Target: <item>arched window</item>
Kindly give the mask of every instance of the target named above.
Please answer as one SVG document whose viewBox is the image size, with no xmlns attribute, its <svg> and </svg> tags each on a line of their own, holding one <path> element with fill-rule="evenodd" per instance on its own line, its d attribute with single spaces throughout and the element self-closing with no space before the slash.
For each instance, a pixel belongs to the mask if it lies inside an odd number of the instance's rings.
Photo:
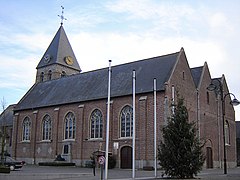
<svg viewBox="0 0 240 180">
<path fill-rule="evenodd" d="M 48 80 L 51 80 L 52 78 L 52 71 L 50 69 L 48 72 Z"/>
<path fill-rule="evenodd" d="M 96 109 L 91 113 L 91 138 L 102 138 L 103 130 L 102 114 L 100 110 Z"/>
<path fill-rule="evenodd" d="M 230 145 L 230 132 L 229 125 L 228 121 L 225 121 L 225 126 L 224 124 L 225 129 L 224 127 L 225 131 L 225 143 L 226 145 Z"/>
<path fill-rule="evenodd" d="M 49 115 L 45 115 L 43 119 L 42 126 L 42 139 L 45 140 L 51 140 L 51 138 L 52 124 L 51 119 Z"/>
<path fill-rule="evenodd" d="M 30 141 L 31 126 L 31 123 L 29 117 L 25 117 L 25 118 L 23 121 L 22 129 L 23 127 L 22 132 L 22 140 L 25 141 Z"/>
<path fill-rule="evenodd" d="M 44 80 L 44 72 L 41 72 L 40 77 L 40 82 L 43 82 Z"/>
<path fill-rule="evenodd" d="M 71 112 L 69 112 L 65 117 L 65 139 L 75 139 L 75 133 L 76 129 L 75 118 L 74 114 Z"/>
<path fill-rule="evenodd" d="M 120 126 L 121 131 L 120 133 L 121 137 L 132 137 L 133 129 L 133 112 L 132 107 L 131 107 L 127 105 L 127 106 L 124 107 L 121 111 L 120 117 L 121 127 Z"/>
</svg>

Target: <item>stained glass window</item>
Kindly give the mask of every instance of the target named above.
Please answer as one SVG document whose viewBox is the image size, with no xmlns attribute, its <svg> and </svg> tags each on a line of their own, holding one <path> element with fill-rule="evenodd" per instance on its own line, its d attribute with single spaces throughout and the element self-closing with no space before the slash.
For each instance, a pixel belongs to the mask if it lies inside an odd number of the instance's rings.
<svg viewBox="0 0 240 180">
<path fill-rule="evenodd" d="M 30 141 L 31 126 L 31 123 L 29 117 L 26 117 L 23 122 L 23 133 L 22 140 L 25 141 Z"/>
<path fill-rule="evenodd" d="M 76 128 L 75 117 L 73 113 L 71 112 L 69 112 L 65 117 L 65 139 L 75 139 Z"/>
<path fill-rule="evenodd" d="M 44 116 L 42 126 L 43 140 L 51 140 L 51 136 L 52 124 L 51 119 L 49 115 L 45 115 L 47 116 Z"/>
<path fill-rule="evenodd" d="M 133 129 L 133 112 L 132 107 L 131 107 L 127 105 L 127 106 L 124 107 L 121 112 L 120 116 L 121 128 L 121 133 L 120 131 L 121 137 L 132 137 Z"/>
<path fill-rule="evenodd" d="M 100 110 L 96 109 L 92 112 L 91 117 L 91 138 L 102 138 L 103 130 L 102 114 Z"/>
</svg>

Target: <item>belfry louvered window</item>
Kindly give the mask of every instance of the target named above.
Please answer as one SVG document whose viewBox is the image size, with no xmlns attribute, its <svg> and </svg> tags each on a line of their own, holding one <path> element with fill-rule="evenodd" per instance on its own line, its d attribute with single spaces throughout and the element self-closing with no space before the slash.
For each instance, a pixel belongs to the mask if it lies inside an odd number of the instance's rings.
<svg viewBox="0 0 240 180">
<path fill-rule="evenodd" d="M 44 72 L 41 72 L 40 77 L 40 82 L 43 82 L 44 80 Z"/>
<path fill-rule="evenodd" d="M 52 71 L 50 69 L 48 72 L 48 80 L 51 80 L 52 78 Z"/>
</svg>

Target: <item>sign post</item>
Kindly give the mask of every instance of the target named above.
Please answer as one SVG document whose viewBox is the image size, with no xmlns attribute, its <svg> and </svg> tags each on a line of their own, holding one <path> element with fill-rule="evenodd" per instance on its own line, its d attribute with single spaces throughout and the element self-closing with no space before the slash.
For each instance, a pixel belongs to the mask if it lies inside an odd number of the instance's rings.
<svg viewBox="0 0 240 180">
<path fill-rule="evenodd" d="M 103 180 L 103 167 L 105 163 L 105 157 L 104 156 L 100 156 L 98 160 L 98 162 L 100 165 L 100 174 L 101 180 Z"/>
</svg>

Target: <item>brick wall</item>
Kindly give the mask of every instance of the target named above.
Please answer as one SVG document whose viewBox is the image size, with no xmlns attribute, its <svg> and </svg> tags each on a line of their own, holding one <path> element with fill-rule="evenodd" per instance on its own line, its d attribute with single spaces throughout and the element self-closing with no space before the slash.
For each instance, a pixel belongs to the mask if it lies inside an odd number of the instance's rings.
<svg viewBox="0 0 240 180">
<path fill-rule="evenodd" d="M 29 163 L 37 163 L 40 161 L 53 161 L 58 154 L 62 154 L 64 145 L 70 146 L 70 153 L 67 160 L 76 162 L 79 165 L 84 165 L 85 160 L 89 160 L 92 153 L 97 150 L 105 150 L 105 142 L 107 111 L 107 99 L 99 99 L 99 100 L 70 104 L 56 106 L 31 110 L 20 111 L 15 114 L 14 122 L 13 149 L 13 156 Z M 161 91 L 157 92 L 157 146 L 161 139 L 161 129 L 166 123 L 167 118 L 171 113 L 172 93 L 174 87 L 175 102 L 177 99 L 177 94 L 183 98 L 189 114 L 189 120 L 195 122 L 200 132 L 200 138 L 207 141 L 206 147 L 211 147 L 213 151 L 213 161 L 214 167 L 219 167 L 222 160 L 222 133 L 221 110 L 221 102 L 217 101 L 216 94 L 212 92 L 207 92 L 206 87 L 210 84 L 211 80 L 210 74 L 207 66 L 205 63 L 200 85 L 196 89 L 184 51 L 182 49 L 178 60 L 170 77 L 165 84 L 165 91 Z M 136 167 L 150 166 L 153 165 L 154 153 L 154 131 L 153 92 L 136 95 Z M 110 113 L 109 152 L 113 153 L 117 159 L 117 166 L 120 167 L 121 163 L 121 148 L 128 146 L 132 147 L 132 138 L 120 138 L 120 114 L 123 107 L 127 105 L 132 106 L 132 96 L 125 96 L 121 97 L 115 97 L 111 98 Z M 234 109 L 226 102 L 226 119 L 229 123 L 230 133 L 230 146 L 227 147 L 227 158 L 233 165 L 236 158 L 235 130 L 234 115 Z M 99 109 L 102 113 L 103 123 L 103 138 L 99 139 L 90 139 L 90 115 L 95 109 Z M 76 138 L 73 140 L 64 140 L 64 118 L 68 112 L 72 112 L 76 119 Z M 42 141 L 42 119 L 47 113 L 52 119 L 52 137 L 51 141 Z M 30 142 L 22 142 L 22 124 L 23 120 L 27 115 L 31 120 L 31 138 Z M 224 86 L 226 93 L 228 88 Z M 209 96 L 209 104 L 206 97 Z"/>
</svg>

